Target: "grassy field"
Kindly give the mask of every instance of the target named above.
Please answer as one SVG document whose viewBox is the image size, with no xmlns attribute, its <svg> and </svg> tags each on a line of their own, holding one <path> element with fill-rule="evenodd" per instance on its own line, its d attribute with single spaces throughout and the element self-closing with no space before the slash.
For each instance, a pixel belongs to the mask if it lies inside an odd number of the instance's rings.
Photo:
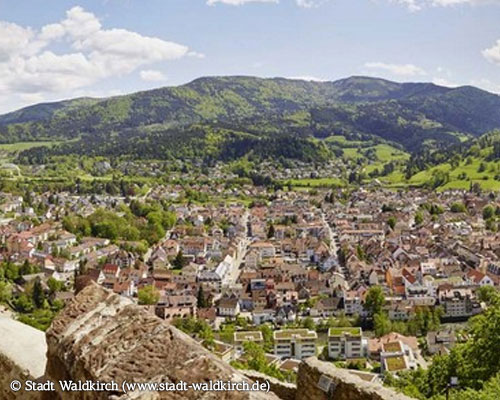
<svg viewBox="0 0 500 400">
<path fill-rule="evenodd" d="M 478 183 L 483 190 L 500 190 L 500 182 L 494 179 L 495 175 L 500 174 L 500 161 L 494 161 L 488 162 L 478 158 L 472 158 L 470 162 L 463 160 L 455 169 L 448 163 L 441 164 L 432 168 L 420 172 L 414 175 L 406 182 L 403 172 L 396 172 L 380 179 L 383 182 L 393 186 L 420 186 L 432 180 L 435 173 L 439 171 L 444 172 L 449 174 L 449 182 L 441 186 L 436 190 L 441 191 L 451 189 L 469 189 L 472 183 Z M 485 170 L 479 173 L 480 164 L 484 162 Z"/>
<path fill-rule="evenodd" d="M 4 144 L 0 144 L 0 151 L 4 151 L 10 153 L 26 150 L 32 148 L 46 146 L 50 147 L 58 144 L 63 143 L 60 141 L 40 141 L 36 142 L 23 142 Z"/>
<path fill-rule="evenodd" d="M 409 159 L 409 154 L 392 146 L 385 144 L 380 144 L 373 147 L 376 153 L 377 161 L 371 163 L 364 168 L 364 172 L 369 173 L 377 169 L 380 171 L 382 171 L 385 164 L 391 161 L 405 161 Z"/>
</svg>

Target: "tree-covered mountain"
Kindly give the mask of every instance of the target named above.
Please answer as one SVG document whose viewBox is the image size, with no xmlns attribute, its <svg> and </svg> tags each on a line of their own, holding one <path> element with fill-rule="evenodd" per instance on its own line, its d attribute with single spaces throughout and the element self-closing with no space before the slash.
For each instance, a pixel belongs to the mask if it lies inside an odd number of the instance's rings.
<svg viewBox="0 0 500 400">
<path fill-rule="evenodd" d="M 198 79 L 188 84 L 176 87 L 169 87 L 104 99 L 78 99 L 56 103 L 35 105 L 0 117 L 0 142 L 11 143 L 20 141 L 61 140 L 69 143 L 49 148 L 37 148 L 26 151 L 20 156 L 24 160 L 39 161 L 48 154 L 84 153 L 94 155 L 128 155 L 145 158 L 198 157 L 217 159 L 234 159 L 250 153 L 262 157 L 287 157 L 305 160 L 328 157 L 331 149 L 321 140 L 334 135 L 359 138 L 375 136 L 401 145 L 413 153 L 429 145 L 435 148 L 459 142 L 468 137 L 476 137 L 500 126 L 500 96 L 471 87 L 447 88 L 428 83 L 397 83 L 375 78 L 353 77 L 333 82 L 312 82 L 279 78 L 265 79 L 250 77 L 212 77 Z"/>
</svg>

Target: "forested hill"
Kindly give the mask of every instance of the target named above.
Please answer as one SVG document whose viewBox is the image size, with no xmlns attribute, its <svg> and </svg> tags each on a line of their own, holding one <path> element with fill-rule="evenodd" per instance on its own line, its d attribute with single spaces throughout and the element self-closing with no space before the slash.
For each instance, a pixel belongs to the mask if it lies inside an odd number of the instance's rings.
<svg viewBox="0 0 500 400">
<path fill-rule="evenodd" d="M 473 87 L 446 88 L 429 83 L 397 83 L 375 78 L 353 77 L 332 82 L 312 82 L 279 78 L 265 79 L 250 77 L 211 77 L 201 78 L 183 86 L 163 88 L 104 99 L 77 99 L 56 103 L 35 105 L 0 117 L 0 143 L 43 140 L 71 141 L 63 145 L 29 150 L 23 156 L 38 158 L 49 153 L 85 153 L 95 155 L 114 155 L 129 154 L 133 156 L 158 158 L 209 155 L 214 158 L 236 158 L 249 152 L 275 157 L 274 150 L 287 157 L 304 159 L 327 156 L 328 147 L 320 140 L 333 135 L 353 136 L 360 138 L 374 135 L 401 145 L 410 151 L 421 150 L 425 145 L 439 146 L 476 136 L 500 127 L 500 97 Z M 293 150 L 288 141 L 301 148 L 305 147 L 305 152 Z"/>
</svg>

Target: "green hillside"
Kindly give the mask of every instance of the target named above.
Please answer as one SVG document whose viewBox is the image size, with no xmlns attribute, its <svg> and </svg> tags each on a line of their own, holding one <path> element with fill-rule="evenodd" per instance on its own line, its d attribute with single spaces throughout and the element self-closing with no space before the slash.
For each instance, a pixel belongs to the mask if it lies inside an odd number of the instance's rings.
<svg viewBox="0 0 500 400">
<path fill-rule="evenodd" d="M 36 147 L 22 152 L 19 159 L 23 162 L 40 162 L 50 155 L 81 154 L 100 156 L 116 156 L 125 155 L 137 158 L 169 159 L 174 158 L 201 158 L 209 161 L 238 159 L 243 156 L 275 159 L 281 157 L 305 161 L 325 159 L 340 155 L 337 144 L 323 140 L 340 135 L 351 141 L 369 141 L 401 147 L 411 153 L 429 149 L 444 148 L 500 127 L 500 97 L 472 87 L 446 88 L 427 83 L 397 83 L 375 78 L 354 77 L 332 82 L 310 82 L 278 78 L 266 79 L 247 77 L 212 77 L 198 79 L 188 84 L 177 87 L 169 87 L 105 99 L 79 99 L 57 103 L 32 106 L 0 117 L 0 143 L 11 143 L 37 141 L 61 141 L 70 143 L 49 147 Z M 365 171 L 369 173 L 381 166 L 370 165 Z"/>
</svg>

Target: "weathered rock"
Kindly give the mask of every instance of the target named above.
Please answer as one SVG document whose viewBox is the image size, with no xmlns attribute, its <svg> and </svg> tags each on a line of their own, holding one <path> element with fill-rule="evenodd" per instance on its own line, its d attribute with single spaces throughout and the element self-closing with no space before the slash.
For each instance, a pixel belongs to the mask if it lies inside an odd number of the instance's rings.
<svg viewBox="0 0 500 400">
<path fill-rule="evenodd" d="M 343 369 L 336 368 L 333 364 L 319 361 L 316 357 L 312 357 L 305 360 L 300 364 L 299 369 L 297 383 L 297 400 L 328 400 L 332 399 L 339 400 L 412 400 L 408 397 L 377 384 L 367 382 Z"/>
<path fill-rule="evenodd" d="M 157 317 L 146 312 L 126 299 L 93 284 L 83 290 L 69 303 L 47 331 L 47 341 L 48 347 L 46 375 L 54 380 L 63 379 L 116 382 L 120 388 L 123 382 L 176 382 L 198 383 L 221 380 L 234 382 L 250 380 L 209 352 L 191 338 Z M 79 392 L 65 393 L 60 399 L 108 399 L 113 394 L 122 399 L 136 398 L 149 399 L 277 399 L 274 395 L 263 392 L 207 392 L 190 390 L 186 392 L 153 392 L 134 395 L 120 392 L 112 393 Z"/>
<path fill-rule="evenodd" d="M 242 373 L 249 378 L 253 380 L 257 380 L 261 381 L 266 380 L 269 382 L 270 387 L 270 391 L 277 395 L 281 400 L 295 400 L 296 398 L 297 388 L 295 384 L 280 381 L 277 379 L 267 376 L 264 374 L 251 370 L 243 370 Z"/>
</svg>

